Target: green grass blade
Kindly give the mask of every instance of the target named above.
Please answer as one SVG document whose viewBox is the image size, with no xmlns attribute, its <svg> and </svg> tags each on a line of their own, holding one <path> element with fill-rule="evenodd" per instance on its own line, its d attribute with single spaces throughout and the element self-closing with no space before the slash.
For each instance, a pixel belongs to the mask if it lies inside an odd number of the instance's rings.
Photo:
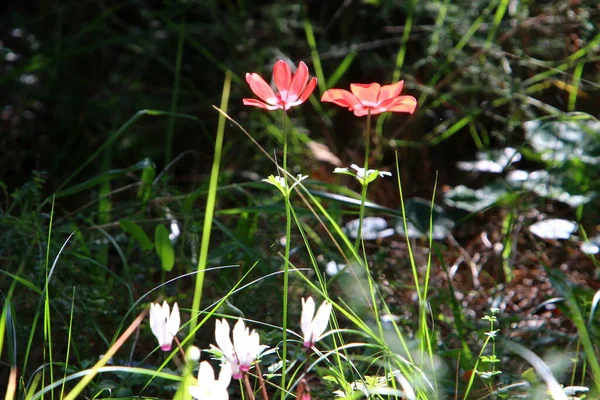
<svg viewBox="0 0 600 400">
<path fill-rule="evenodd" d="M 489 31 L 486 40 L 485 46 L 484 46 L 486 50 L 490 48 L 493 41 L 510 3 L 510 0 L 500 0 L 500 1 L 495 14 L 492 27 Z"/>
<path fill-rule="evenodd" d="M 42 294 L 42 290 L 35 286 L 33 283 L 26 279 L 17 275 L 4 270 L 0 270 L 0 273 L 2 273 L 8 276 L 14 280 L 14 281 L 19 283 L 33 291 L 37 294 L 40 295 Z M 1 341 L 0 343 L 0 355 L 1 353 L 1 348 L 2 350 Z"/>
<path fill-rule="evenodd" d="M 46 344 L 48 347 L 49 370 L 50 376 L 50 384 L 54 384 L 53 365 L 52 336 L 50 306 L 49 284 L 51 272 L 49 268 L 49 263 L 51 240 L 54 212 L 54 207 L 55 203 L 53 198 L 48 229 L 47 244 L 46 249 L 45 272 L 44 305 L 44 340 L 45 344 L 43 348 L 43 359 L 46 360 Z M 54 392 L 51 392 L 51 398 L 54 399 Z M 45 383 L 43 378 L 42 385 Z"/>
<path fill-rule="evenodd" d="M 67 244 L 75 233 L 73 231 L 65 241 L 63 245 L 56 256 L 52 265 L 46 276 L 45 286 L 41 296 L 38 305 L 31 328 L 27 346 L 25 352 L 24 362 L 23 363 L 22 374 L 24 374 L 26 370 L 28 359 L 29 354 L 31 350 L 33 343 L 34 336 L 36 329 L 38 320 L 43 306 L 45 305 L 49 283 L 56 267 L 59 259 Z"/>
<path fill-rule="evenodd" d="M 569 400 L 561 386 L 553 375 L 552 372 L 548 366 L 543 360 L 530 350 L 521 345 L 511 341 L 506 341 L 505 345 L 508 350 L 522 357 L 526 360 L 533 366 L 537 373 L 544 381 L 553 400 Z"/>
<path fill-rule="evenodd" d="M 83 191 L 117 178 L 125 176 L 133 171 L 143 170 L 152 164 L 152 160 L 145 159 L 127 168 L 108 170 L 98 175 L 81 183 L 56 193 L 56 198 L 60 198 L 72 195 Z M 110 186 L 107 191 L 101 190 L 102 193 L 106 193 L 110 192 Z M 99 210 L 104 212 L 104 210 L 100 205 Z M 103 197 L 107 196 L 104 194 Z M 102 202 L 101 198 L 100 202 Z"/>
<path fill-rule="evenodd" d="M 64 395 L 65 384 L 66 382 L 67 372 L 69 364 L 69 358 L 71 345 L 72 333 L 73 321 L 74 311 L 75 289 L 75 285 L 73 288 L 71 305 L 70 320 L 69 319 L 68 336 L 67 348 L 66 350 L 65 359 L 63 383 L 61 389 L 61 393 L 60 398 L 62 399 Z"/>
<path fill-rule="evenodd" d="M 326 80 L 323 71 L 317 46 L 317 44 L 312 25 L 309 19 L 304 19 L 304 28 L 307 41 L 311 50 L 311 57 L 316 76 L 318 80 L 318 84 L 319 90 L 321 94 L 327 89 Z"/>
<path fill-rule="evenodd" d="M 7 344 L 8 361 L 10 368 L 10 373 L 5 398 L 7 400 L 11 400 L 13 399 L 17 389 L 17 343 L 16 330 L 12 312 L 12 306 L 10 300 L 4 298 L 5 301 L 0 319 L 0 352 L 1 354 L 2 345 L 5 332 L 6 332 Z"/>
<path fill-rule="evenodd" d="M 408 42 L 412 28 L 414 12 L 417 1 L 413 0 L 407 6 L 407 14 L 406 19 L 404 23 L 404 27 L 401 42 L 400 48 L 396 57 L 395 68 L 392 79 L 392 83 L 398 81 L 400 77 L 402 67 L 403 67 L 408 46 Z"/>
<path fill-rule="evenodd" d="M 431 45 L 434 50 L 437 50 L 442 30 L 446 17 L 448 9 L 448 4 L 450 0 L 443 0 L 445 1 L 438 6 L 440 6 L 438 14 L 436 18 L 435 26 L 431 41 Z"/>
<path fill-rule="evenodd" d="M 198 260 L 196 281 L 192 306 L 192 312 L 190 322 L 190 332 L 196 329 L 198 313 L 200 309 L 204 278 L 204 271 L 206 267 L 210 242 L 210 235 L 212 228 L 212 222 L 215 208 L 220 166 L 226 118 L 221 112 L 218 119 L 217 135 L 215 142 L 215 149 L 209 185 L 209 189 L 206 202 L 205 214 L 200 251 Z M 227 72 L 225 77 L 220 107 L 226 113 L 228 104 L 231 85 L 231 73 Z M 190 343 L 192 345 L 193 339 Z"/>
<path fill-rule="evenodd" d="M 594 345 L 592 342 L 585 320 L 574 295 L 565 278 L 562 273 L 552 268 L 546 268 L 549 278 L 557 292 L 565 298 L 565 302 L 570 312 L 570 316 L 578 332 L 586 359 L 590 366 L 595 387 L 597 392 L 600 392 L 600 364 L 596 355 Z"/>
<path fill-rule="evenodd" d="M 63 182 L 54 192 L 59 192 L 76 176 L 86 167 L 92 163 L 105 149 L 109 147 L 135 124 L 138 120 L 144 116 L 172 116 L 179 118 L 187 119 L 199 122 L 199 118 L 189 115 L 169 112 L 158 110 L 145 109 L 137 112 L 124 124 L 112 134 L 109 137 L 104 143 Z M 40 207 L 46 204 L 49 199 L 48 199 L 42 203 Z"/>
<path fill-rule="evenodd" d="M 568 112 L 574 112 L 578 93 L 581 84 L 581 80 L 583 72 L 584 62 L 579 62 L 576 67 L 572 79 L 573 83 L 569 91 L 569 95 L 568 104 L 567 108 Z"/>
<path fill-rule="evenodd" d="M 101 368 L 105 366 L 110 360 L 116 352 L 125 342 L 134 331 L 136 331 L 139 325 L 144 319 L 148 311 L 147 308 L 137 317 L 123 334 L 119 338 L 107 351 L 87 374 L 84 375 L 82 380 L 74 387 L 72 391 L 65 396 L 63 400 L 75 400 L 79 395 L 99 372 Z M 53 382 L 51 386 L 60 384 L 60 380 L 59 382 Z M 151 372 L 156 373 L 156 370 Z"/>
<path fill-rule="evenodd" d="M 591 326 L 595 313 L 597 307 L 600 302 L 600 290 L 598 290 L 593 297 L 590 310 L 590 315 L 588 321 L 588 325 Z"/>
<path fill-rule="evenodd" d="M 347 72 L 358 53 L 356 50 L 352 50 L 346 55 L 342 61 L 328 79 L 326 83 L 326 88 L 330 88 L 334 87 L 343 76 Z"/>
</svg>

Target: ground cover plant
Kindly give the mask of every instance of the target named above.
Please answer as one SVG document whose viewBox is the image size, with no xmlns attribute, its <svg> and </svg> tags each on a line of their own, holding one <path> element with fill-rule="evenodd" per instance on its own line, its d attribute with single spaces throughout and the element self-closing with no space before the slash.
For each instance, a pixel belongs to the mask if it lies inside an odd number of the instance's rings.
<svg viewBox="0 0 600 400">
<path fill-rule="evenodd" d="M 600 88 L 600 10 L 595 1 L 421 1 L 268 2 L 222 1 L 148 3 L 133 0 L 111 4 L 104 2 L 9 2 L 0 18 L 2 108 L 0 112 L 0 380 L 6 399 L 146 398 L 207 399 L 482 399 L 486 398 L 593 399 L 600 397 L 599 333 L 600 273 L 596 259 L 600 250 L 600 123 L 596 98 Z"/>
</svg>

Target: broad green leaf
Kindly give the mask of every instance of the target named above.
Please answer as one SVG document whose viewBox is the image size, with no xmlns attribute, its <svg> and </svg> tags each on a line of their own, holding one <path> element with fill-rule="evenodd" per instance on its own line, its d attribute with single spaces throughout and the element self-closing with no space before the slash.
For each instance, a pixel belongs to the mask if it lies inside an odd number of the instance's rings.
<svg viewBox="0 0 600 400">
<path fill-rule="evenodd" d="M 481 211 L 495 204 L 501 197 L 507 193 L 507 189 L 501 185 L 497 184 L 493 184 L 477 189 L 472 189 L 462 185 L 457 186 L 453 188 L 444 195 L 444 201 L 447 205 L 474 213 Z"/>
<path fill-rule="evenodd" d="M 502 173 L 511 163 L 520 161 L 522 156 L 515 148 L 508 147 L 503 149 L 482 151 L 476 154 L 477 161 L 462 161 L 457 163 L 457 167 L 462 170 L 476 172 Z"/>
<path fill-rule="evenodd" d="M 156 251 L 160 259 L 161 259 L 162 267 L 166 272 L 171 271 L 174 265 L 174 250 L 171 242 L 169 236 L 169 232 L 167 228 L 163 225 L 157 225 L 155 232 L 155 243 Z"/>
<path fill-rule="evenodd" d="M 600 164 L 600 135 L 597 134 L 600 130 L 600 122 L 591 118 L 586 120 L 571 118 L 570 120 L 562 121 L 555 121 L 535 120 L 529 121 L 524 124 L 525 136 L 533 149 L 541 156 L 542 160 L 552 164 L 560 164 L 569 160 L 578 159 L 587 164 L 594 165 Z"/>
<path fill-rule="evenodd" d="M 146 204 L 149 200 L 152 192 L 152 185 L 154 180 L 156 176 L 156 170 L 154 164 L 151 164 L 143 169 L 141 177 L 141 184 L 138 190 L 137 195 L 138 199 L 140 200 L 142 204 Z"/>
<path fill-rule="evenodd" d="M 577 224 L 575 222 L 563 219 L 548 219 L 539 221 L 529 226 L 530 232 L 543 239 L 569 239 L 577 228 Z"/>
<path fill-rule="evenodd" d="M 441 206 L 435 205 L 432 210 L 430 201 L 419 198 L 407 200 L 405 208 L 408 232 L 408 237 L 413 238 L 417 238 L 428 237 L 430 232 L 430 216 L 433 221 L 432 232 L 432 236 L 434 240 L 442 240 L 451 232 L 454 227 L 455 223 L 452 219 Z M 400 235 L 405 235 L 404 223 L 401 217 L 397 221 L 395 228 Z"/>
<path fill-rule="evenodd" d="M 136 223 L 128 219 L 122 219 L 118 222 L 123 230 L 131 235 L 140 245 L 144 251 L 150 250 L 154 248 L 154 246 L 150 239 L 143 229 Z"/>
</svg>

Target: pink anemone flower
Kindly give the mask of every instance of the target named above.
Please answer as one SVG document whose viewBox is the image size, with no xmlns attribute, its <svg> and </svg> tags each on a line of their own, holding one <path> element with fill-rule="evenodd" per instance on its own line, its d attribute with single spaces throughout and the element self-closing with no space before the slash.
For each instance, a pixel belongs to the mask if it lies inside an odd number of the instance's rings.
<svg viewBox="0 0 600 400">
<path fill-rule="evenodd" d="M 304 62 L 300 62 L 298 67 L 293 76 L 290 67 L 285 61 L 278 60 L 273 69 L 273 79 L 278 92 L 274 92 L 268 83 L 259 75 L 255 73 L 246 73 L 246 80 L 252 90 L 261 100 L 249 98 L 243 98 L 243 105 L 253 106 L 269 110 L 281 109 L 286 110 L 301 104 L 306 101 L 316 87 L 317 79 L 314 77 L 309 80 L 309 75 L 308 68 Z"/>
<path fill-rule="evenodd" d="M 412 114 L 415 110 L 418 101 L 412 96 L 400 96 L 403 87 L 404 81 L 400 81 L 394 84 L 381 86 L 379 83 L 363 84 L 350 84 L 351 91 L 340 89 L 330 89 L 325 92 L 321 98 L 322 102 L 331 102 L 342 107 L 345 107 L 354 112 L 355 116 L 359 117 L 367 115 L 374 115 L 389 111 L 392 112 L 404 112 Z"/>
</svg>

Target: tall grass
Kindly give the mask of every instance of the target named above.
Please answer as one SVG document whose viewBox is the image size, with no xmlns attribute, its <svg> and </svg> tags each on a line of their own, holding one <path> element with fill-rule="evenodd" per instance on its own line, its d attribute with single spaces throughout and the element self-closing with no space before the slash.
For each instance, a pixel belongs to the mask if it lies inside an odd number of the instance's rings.
<svg viewBox="0 0 600 400">
<path fill-rule="evenodd" d="M 0 282 L 3 304 L 0 320 L 0 356 L 7 367 L 5 399 L 150 396 L 186 398 L 195 370 L 176 350 L 160 354 L 144 318 L 147 303 L 161 297 L 181 303 L 185 322 L 178 336 L 184 349 L 195 343 L 205 349 L 214 341 L 211 322 L 217 317 L 244 318 L 272 349 L 261 360 L 271 398 L 294 398 L 304 378 L 315 398 L 332 398 L 334 389 L 343 391 L 347 398 L 496 398 L 549 392 L 553 398 L 566 398 L 562 385 L 589 386 L 588 399 L 600 394 L 596 322 L 599 295 L 553 270 L 576 270 L 592 281 L 595 263 L 581 256 L 577 241 L 534 244 L 522 221 L 554 212 L 572 215 L 561 203 L 530 201 L 524 193 L 515 205 L 499 202 L 485 212 L 458 217 L 457 241 L 434 241 L 434 209 L 449 186 L 488 179 L 456 171 L 455 162 L 483 149 L 522 144 L 522 123 L 535 118 L 594 111 L 598 88 L 596 11 L 594 2 L 426 1 L 384 1 L 296 4 L 274 1 L 265 6 L 243 1 L 163 4 L 45 3 L 34 14 L 18 6 L 1 18 L 7 34 L 0 51 L 6 62 L 0 82 L 7 99 L 2 111 L 2 127 L 0 205 Z M 238 100 L 248 94 L 242 74 L 254 68 L 263 70 L 283 56 L 308 62 L 320 92 L 284 119 L 243 110 Z M 406 81 L 406 91 L 419 97 L 419 109 L 413 117 L 379 115 L 366 142 L 360 138 L 366 126 L 339 110 L 323 106 L 318 100 L 325 90 L 355 82 L 393 82 Z M 527 309 L 505 308 L 498 314 L 494 347 L 477 317 L 511 290 L 540 259 L 554 295 L 562 313 L 525 337 L 519 319 L 535 317 Z M 333 166 L 315 159 L 306 146 L 310 141 L 322 142 L 345 164 L 355 162 L 396 171 L 395 183 L 378 181 L 368 188 L 329 173 Z M 309 353 L 303 353 L 299 330 L 300 298 L 310 295 L 334 304 L 330 333 Z M 349 219 L 379 216 L 404 227 L 405 236 L 371 242 L 349 237 L 344 225 Z M 285 201 L 259 179 L 271 173 L 284 142 L 283 173 L 287 180 L 301 172 L 309 175 Z M 149 233 L 175 223 L 181 234 L 167 243 L 174 251 L 174 269 L 164 272 Z M 429 231 L 417 239 L 409 235 L 413 222 L 407 216 L 408 203 L 415 194 L 430 199 Z M 483 285 L 468 287 L 457 260 L 457 244 L 480 256 Z M 596 201 L 575 210 L 577 222 L 597 226 Z M 481 377 L 492 346 L 503 374 L 488 381 Z M 481 232 L 503 246 L 498 255 L 477 246 Z M 552 352 L 569 357 L 569 372 L 552 364 Z M 488 267 L 502 268 L 507 281 L 490 283 Z M 346 266 L 329 277 L 323 267 L 330 259 Z M 521 357 L 532 366 L 536 379 L 525 378 Z M 529 155 L 528 165 L 543 163 L 539 156 Z M 578 334 L 575 341 L 566 341 L 562 331 Z M 210 106 L 220 101 L 218 115 Z"/>
</svg>

